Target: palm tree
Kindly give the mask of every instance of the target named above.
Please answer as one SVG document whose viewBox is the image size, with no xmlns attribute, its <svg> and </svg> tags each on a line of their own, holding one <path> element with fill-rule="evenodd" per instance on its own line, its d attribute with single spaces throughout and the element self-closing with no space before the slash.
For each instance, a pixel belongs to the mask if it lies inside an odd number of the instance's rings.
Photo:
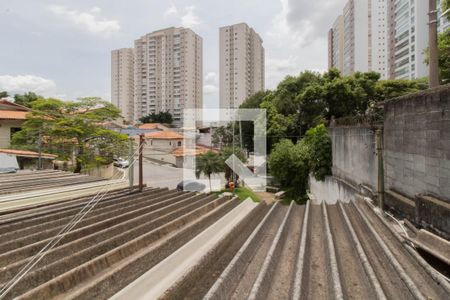
<svg viewBox="0 0 450 300">
<path fill-rule="evenodd" d="M 212 151 L 208 151 L 208 152 L 199 155 L 196 159 L 196 167 L 195 174 L 198 179 L 202 173 L 206 176 L 207 176 L 209 180 L 210 192 L 212 191 L 211 184 L 211 175 L 214 173 L 218 173 L 222 171 L 223 169 L 223 163 L 219 155 L 216 153 Z"/>
</svg>

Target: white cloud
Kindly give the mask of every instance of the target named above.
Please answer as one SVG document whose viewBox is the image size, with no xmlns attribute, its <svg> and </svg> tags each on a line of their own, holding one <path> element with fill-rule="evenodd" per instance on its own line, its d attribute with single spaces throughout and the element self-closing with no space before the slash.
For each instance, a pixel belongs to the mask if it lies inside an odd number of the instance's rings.
<svg viewBox="0 0 450 300">
<path fill-rule="evenodd" d="M 178 18 L 180 23 L 183 27 L 191 28 L 196 26 L 200 24 L 201 22 L 200 18 L 195 14 L 195 6 L 188 6 L 182 9 L 177 8 L 172 2 L 171 4 L 164 14 L 165 17 L 169 17 Z"/>
<path fill-rule="evenodd" d="M 205 84 L 217 84 L 218 82 L 218 76 L 216 72 L 208 72 L 210 73 L 206 74 L 204 80 Z"/>
<path fill-rule="evenodd" d="M 117 20 L 103 18 L 101 19 L 97 16 L 101 11 L 101 9 L 97 7 L 93 7 L 89 12 L 79 12 L 81 11 L 67 9 L 66 7 L 58 5 L 50 5 L 48 7 L 49 11 L 58 16 L 69 21 L 79 27 L 93 34 L 105 36 L 109 36 L 114 33 L 120 30 L 120 26 Z"/>
<path fill-rule="evenodd" d="M 179 14 L 179 12 L 176 6 L 172 3 L 171 4 L 171 5 L 166 11 L 164 15 L 166 17 L 177 17 Z"/>
<path fill-rule="evenodd" d="M 190 6 L 185 8 L 186 12 L 185 14 L 181 16 L 181 21 L 183 26 L 186 27 L 193 27 L 201 23 L 201 22 L 198 16 L 194 14 L 195 6 Z"/>
<path fill-rule="evenodd" d="M 204 85 L 203 88 L 203 93 L 206 95 L 218 95 L 219 89 L 216 85 Z"/>
<path fill-rule="evenodd" d="M 101 8 L 97 7 L 94 7 L 90 9 L 90 12 L 93 13 L 100 13 L 101 12 Z"/>
<path fill-rule="evenodd" d="M 272 20 L 272 26 L 268 33 L 270 37 L 289 41 L 293 46 L 305 46 L 318 39 L 326 38 L 328 30 L 338 15 L 341 14 L 346 0 L 317 0 L 313 1 L 307 0 L 280 0 L 281 6 L 281 10 Z"/>
<path fill-rule="evenodd" d="M 216 72 L 210 72 L 204 76 L 204 83 L 203 90 L 205 95 L 214 95 L 214 96 L 218 95 L 219 90 L 218 85 L 218 76 Z"/>
<path fill-rule="evenodd" d="M 341 14 L 346 0 L 279 0 L 280 9 L 274 16 L 271 21 L 269 29 L 264 36 L 264 42 L 266 49 L 266 87 L 270 89 L 275 88 L 280 81 L 287 75 L 296 75 L 305 70 L 311 70 L 319 72 L 323 72 L 326 68 L 327 48 L 327 33 L 332 24 L 339 14 Z"/>
<path fill-rule="evenodd" d="M 55 81 L 38 76 L 32 75 L 19 75 L 15 76 L 9 75 L 0 75 L 0 90 L 7 91 L 11 95 L 18 93 L 23 93 L 31 91 L 43 96 L 47 97 L 56 96 L 57 94 Z"/>
</svg>

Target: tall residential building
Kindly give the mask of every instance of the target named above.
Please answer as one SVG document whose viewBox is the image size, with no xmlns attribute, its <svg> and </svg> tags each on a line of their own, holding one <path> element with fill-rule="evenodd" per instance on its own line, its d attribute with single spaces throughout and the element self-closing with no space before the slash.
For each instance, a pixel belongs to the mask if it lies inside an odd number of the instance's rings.
<svg viewBox="0 0 450 300">
<path fill-rule="evenodd" d="M 134 122 L 134 70 L 133 65 L 134 63 L 133 48 L 124 48 L 111 51 L 111 102 L 120 109 L 125 120 L 129 122 Z"/>
<path fill-rule="evenodd" d="M 219 28 L 220 37 L 220 108 L 238 108 L 246 98 L 265 88 L 265 69 L 263 41 L 253 28 L 244 23 Z"/>
<path fill-rule="evenodd" d="M 151 113 L 158 113 L 164 111 L 168 111 L 173 115 L 175 125 L 182 125 L 184 108 L 202 108 L 203 101 L 202 54 L 202 38 L 190 29 L 172 27 L 144 35 L 135 41 L 135 65 L 134 76 L 135 88 L 134 92 L 135 114 L 135 121 L 142 117 Z"/>
<path fill-rule="evenodd" d="M 334 68 L 332 67 L 339 69 L 342 73 L 344 62 L 344 18 L 341 14 L 340 16 L 338 16 L 329 32 L 328 39 L 328 49 L 329 53 L 328 66 L 330 68 Z"/>
<path fill-rule="evenodd" d="M 428 17 L 427 13 L 428 9 L 428 1 L 418 0 L 389 0 L 389 8 L 388 12 L 390 25 L 389 34 L 389 77 L 393 79 L 413 79 L 427 76 L 428 72 L 427 67 L 424 61 L 425 57 L 424 51 L 428 46 Z"/>
<path fill-rule="evenodd" d="M 386 14 L 387 7 L 386 0 L 349 0 L 343 9 L 343 65 L 341 69 L 344 75 L 350 75 L 357 71 L 365 72 L 370 71 L 375 71 L 381 74 L 382 79 L 387 77 L 387 41 L 386 36 L 388 20 Z M 337 34 L 340 35 L 342 31 L 339 22 L 341 22 L 339 17 L 333 26 L 333 33 L 336 29 Z M 337 47 L 334 43 L 339 43 L 333 38 L 333 45 L 330 47 Z M 339 30 L 334 28 L 340 26 Z"/>
</svg>

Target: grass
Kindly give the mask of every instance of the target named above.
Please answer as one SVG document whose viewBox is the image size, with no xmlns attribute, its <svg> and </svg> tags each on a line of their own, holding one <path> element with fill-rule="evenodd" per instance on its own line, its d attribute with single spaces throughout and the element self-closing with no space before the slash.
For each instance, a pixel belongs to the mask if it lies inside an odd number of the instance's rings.
<svg viewBox="0 0 450 300">
<path fill-rule="evenodd" d="M 255 202 L 260 202 L 261 200 L 262 199 L 251 190 L 245 187 L 239 187 L 235 189 L 235 193 L 237 197 L 241 200 L 244 200 L 248 198 L 249 197 Z M 230 192 L 230 190 L 228 189 L 224 189 L 219 192 L 215 192 L 213 193 L 220 194 L 221 194 L 225 192 Z"/>
</svg>

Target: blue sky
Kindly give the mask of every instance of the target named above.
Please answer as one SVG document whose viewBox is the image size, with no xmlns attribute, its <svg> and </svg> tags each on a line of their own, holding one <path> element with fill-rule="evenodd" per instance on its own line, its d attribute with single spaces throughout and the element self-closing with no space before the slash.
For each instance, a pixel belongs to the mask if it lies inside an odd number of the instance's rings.
<svg viewBox="0 0 450 300">
<path fill-rule="evenodd" d="M 306 69 L 321 71 L 327 68 L 327 31 L 343 7 L 345 0 L 230 0 L 224 1 L 206 0 L 188 1 L 126 0 L 76 0 L 1 0 L 0 13 L 0 90 L 8 90 L 11 94 L 32 90 L 42 95 L 70 99 L 87 96 L 98 96 L 110 100 L 110 53 L 112 49 L 132 46 L 135 39 L 148 32 L 172 26 L 190 27 L 203 38 L 204 106 L 212 109 L 218 105 L 218 27 L 245 21 L 263 37 L 266 54 L 266 88 L 271 89 L 286 75 L 294 75 Z"/>
</svg>

